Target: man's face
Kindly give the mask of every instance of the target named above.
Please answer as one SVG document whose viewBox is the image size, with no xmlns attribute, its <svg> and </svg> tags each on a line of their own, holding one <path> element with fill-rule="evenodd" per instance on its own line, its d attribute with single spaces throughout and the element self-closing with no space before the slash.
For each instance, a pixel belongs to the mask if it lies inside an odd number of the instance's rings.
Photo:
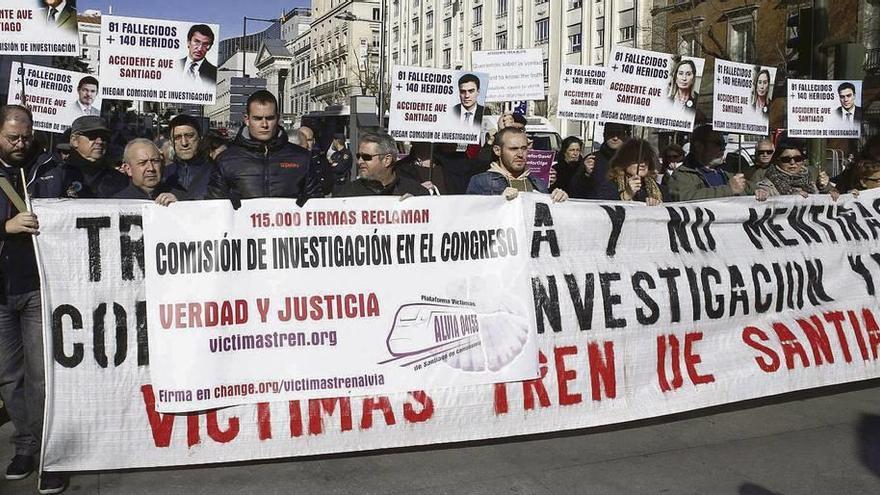
<svg viewBox="0 0 880 495">
<path fill-rule="evenodd" d="M 849 88 L 845 88 L 845 89 L 839 92 L 839 98 L 840 104 L 844 109 L 848 111 L 852 109 L 855 105 L 855 99 L 853 90 Z"/>
<path fill-rule="evenodd" d="M 93 103 L 98 89 L 96 85 L 87 83 L 80 86 L 78 92 L 79 101 L 82 105 L 91 106 Z"/>
<path fill-rule="evenodd" d="M 93 162 L 97 161 L 103 158 L 106 151 L 106 145 L 109 138 L 108 134 L 104 131 L 98 130 L 93 131 L 88 131 L 84 133 L 79 133 L 71 135 L 71 145 L 77 152 L 81 156 L 88 161 Z"/>
<path fill-rule="evenodd" d="M 315 146 L 315 141 L 314 132 L 309 127 L 303 126 L 298 130 L 302 138 L 303 144 L 305 148 L 310 150 Z"/>
<path fill-rule="evenodd" d="M 723 164 L 723 157 L 725 149 L 725 141 L 723 137 L 720 133 L 714 132 L 708 135 L 705 142 L 696 142 L 692 143 L 695 155 L 699 163 L 705 166 L 715 167 Z"/>
<path fill-rule="evenodd" d="M 495 145 L 493 148 L 494 152 L 499 158 L 503 167 L 510 172 L 512 176 L 519 177 L 526 168 L 526 156 L 528 148 L 528 141 L 526 135 L 518 132 L 517 134 L 507 135 L 501 145 Z"/>
<path fill-rule="evenodd" d="M 196 155 L 200 138 L 196 129 L 188 125 L 180 125 L 175 127 L 172 132 L 172 138 L 174 147 L 175 155 L 183 160 L 190 160 Z"/>
<path fill-rule="evenodd" d="M 605 144 L 612 150 L 616 150 L 621 147 L 624 142 L 629 138 L 629 134 L 627 132 L 620 130 L 622 131 L 611 131 L 607 134 L 607 138 Z"/>
<path fill-rule="evenodd" d="M 375 143 L 359 143 L 357 158 L 358 175 L 361 177 L 382 182 L 384 183 L 391 174 L 390 165 L 392 160 L 390 155 L 383 155 L 379 153 L 379 145 Z"/>
<path fill-rule="evenodd" d="M 62 0 L 44 0 L 44 3 L 49 7 L 56 7 L 60 4 Z"/>
<path fill-rule="evenodd" d="M 33 135 L 32 124 L 24 113 L 20 113 L 13 115 L 13 120 L 6 120 L 0 128 L 0 157 L 9 164 L 16 165 L 20 164 L 25 160 L 29 153 L 33 144 Z"/>
<path fill-rule="evenodd" d="M 250 104 L 248 108 L 248 112 L 245 118 L 245 123 L 248 129 L 252 139 L 259 141 L 268 141 L 275 137 L 277 133 L 278 123 L 278 118 L 275 105 L 272 103 L 264 103 L 256 101 Z"/>
<path fill-rule="evenodd" d="M 757 168 L 765 168 L 769 166 L 774 152 L 775 148 L 772 143 L 760 142 L 756 147 L 755 153 L 756 163 Z"/>
<path fill-rule="evenodd" d="M 476 104 L 477 98 L 479 94 L 479 90 L 476 83 L 469 81 L 459 85 L 459 95 L 461 104 L 464 108 L 469 109 L 473 108 Z"/>
<path fill-rule="evenodd" d="M 147 144 L 136 144 L 131 147 L 129 151 L 129 156 L 127 160 L 123 165 L 124 172 L 131 177 L 132 184 L 139 188 L 151 190 L 159 185 L 162 174 L 162 159 L 158 150 L 155 146 Z"/>
<path fill-rule="evenodd" d="M 210 49 L 213 43 L 213 39 L 210 37 L 199 32 L 195 32 L 188 42 L 187 45 L 189 52 L 189 57 L 194 61 L 199 61 L 203 60 L 206 54 Z"/>
</svg>

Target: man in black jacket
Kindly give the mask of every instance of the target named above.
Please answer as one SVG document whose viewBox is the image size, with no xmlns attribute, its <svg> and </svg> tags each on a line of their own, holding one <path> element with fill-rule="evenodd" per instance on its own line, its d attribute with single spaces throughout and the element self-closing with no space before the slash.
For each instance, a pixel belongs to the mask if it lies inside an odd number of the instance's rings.
<svg viewBox="0 0 880 495">
<path fill-rule="evenodd" d="M 296 198 L 301 201 L 320 196 L 319 166 L 312 162 L 312 154 L 304 148 L 289 143 L 287 135 L 278 124 L 277 101 L 271 93 L 265 90 L 258 90 L 247 99 L 247 112 L 243 126 L 232 144 L 218 157 L 217 164 L 211 175 L 206 199 L 231 199 L 235 200 L 264 197 L 281 197 Z"/>
<path fill-rule="evenodd" d="M 185 192 L 162 181 L 162 174 L 163 162 L 160 151 L 152 141 L 142 138 L 136 138 L 128 143 L 124 152 L 123 169 L 131 180 L 129 186 L 113 196 L 114 199 L 145 199 L 152 200 L 161 205 L 165 206 L 184 198 Z"/>
<path fill-rule="evenodd" d="M 175 160 L 166 167 L 163 173 L 163 181 L 172 187 L 186 191 L 189 199 L 204 199 L 207 193 L 208 185 L 214 164 L 201 144 L 201 126 L 195 118 L 188 115 L 183 114 L 175 117 L 169 122 L 170 133 L 173 144 Z"/>
<path fill-rule="evenodd" d="M 345 197 L 379 195 L 410 196 L 428 195 L 428 190 L 415 180 L 397 174 L 395 168 L 397 149 L 393 138 L 385 133 L 363 133 L 360 138 L 356 157 L 359 177 L 355 180 L 337 188 L 333 193 L 334 197 Z"/>
<path fill-rule="evenodd" d="M 616 152 L 631 135 L 631 127 L 625 124 L 613 123 L 605 123 L 603 133 L 604 141 L 595 156 L 594 166 L 591 170 L 587 168 L 586 160 L 576 169 L 569 183 L 567 191 L 571 198 L 586 199 L 599 199 L 599 191 L 603 189 L 608 181 L 609 163 Z"/>
<path fill-rule="evenodd" d="M 70 137 L 71 151 L 65 165 L 76 170 L 83 176 L 82 184 L 75 184 L 71 195 L 84 198 L 110 198 L 128 185 L 128 180 L 124 175 L 115 170 L 106 158 L 107 147 L 109 142 L 110 132 L 103 119 L 97 116 L 83 116 L 74 120 L 71 126 L 71 133 Z"/>
<path fill-rule="evenodd" d="M 76 172 L 60 166 L 49 156 L 41 153 L 34 141 L 32 116 L 29 110 L 17 105 L 0 106 L 0 176 L 16 193 L 4 194 L 0 204 L 0 294 L 0 392 L 15 428 L 13 439 L 15 454 L 5 473 L 6 480 L 26 479 L 37 466 L 43 420 L 45 385 L 43 364 L 42 320 L 40 286 L 32 237 L 39 229 L 38 219 L 22 202 L 25 186 L 32 197 L 63 197 L 68 190 Z M 66 478 L 56 473 L 44 473 L 40 481 L 40 493 L 60 493 L 66 487 Z M 26 184 L 21 180 L 22 169 L 26 177 Z"/>
</svg>

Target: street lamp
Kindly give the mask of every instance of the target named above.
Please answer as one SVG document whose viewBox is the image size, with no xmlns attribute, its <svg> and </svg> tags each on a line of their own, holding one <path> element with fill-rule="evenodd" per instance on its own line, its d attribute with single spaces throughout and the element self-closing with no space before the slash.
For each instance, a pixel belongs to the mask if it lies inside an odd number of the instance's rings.
<svg viewBox="0 0 880 495">
<path fill-rule="evenodd" d="M 256 18 L 244 16 L 243 20 L 242 43 L 244 43 L 247 37 L 246 26 L 248 20 L 265 22 L 270 23 L 275 23 L 280 19 L 270 19 Z M 243 77 L 248 77 L 246 73 L 246 50 L 242 49 L 242 71 Z M 241 43 L 238 47 L 241 48 Z"/>
<path fill-rule="evenodd" d="M 385 28 L 386 16 L 386 0 L 381 0 L 381 20 L 365 19 L 360 18 L 349 12 L 344 12 L 333 17 L 348 21 L 360 21 L 372 24 L 378 24 L 380 28 L 380 46 L 379 69 L 378 100 L 378 112 L 379 128 L 384 130 L 384 105 L 385 83 L 385 62 L 386 40 Z"/>
</svg>

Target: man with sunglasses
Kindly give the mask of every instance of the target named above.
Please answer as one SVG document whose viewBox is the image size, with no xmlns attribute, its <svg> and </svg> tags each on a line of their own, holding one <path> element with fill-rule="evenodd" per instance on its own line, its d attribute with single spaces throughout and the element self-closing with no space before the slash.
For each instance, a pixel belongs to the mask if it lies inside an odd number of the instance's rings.
<svg viewBox="0 0 880 495">
<path fill-rule="evenodd" d="M 722 169 L 726 142 L 723 134 L 712 129 L 710 125 L 701 125 L 693 131 L 690 143 L 690 150 L 683 163 L 670 177 L 668 183 L 669 192 L 673 201 L 682 201 L 726 197 L 753 194 L 753 187 L 741 173 L 733 174 Z"/>
<path fill-rule="evenodd" d="M 126 177 L 115 169 L 106 156 L 111 134 L 103 119 L 97 116 L 82 116 L 72 122 L 70 138 L 71 152 L 64 165 L 77 171 L 84 178 L 80 184 L 74 183 L 70 192 L 71 196 L 83 198 L 110 198 L 129 185 Z"/>
<path fill-rule="evenodd" d="M 765 177 L 767 171 L 771 165 L 773 156 L 775 151 L 775 145 L 770 139 L 760 139 L 756 145 L 754 155 L 754 167 L 744 171 L 747 179 L 754 184 L 761 180 Z"/>
<path fill-rule="evenodd" d="M 26 209 L 22 201 L 25 186 L 31 197 L 63 197 L 71 181 L 78 179 L 74 170 L 68 170 L 58 164 L 50 155 L 42 154 L 34 139 L 32 114 L 27 108 L 17 105 L 0 106 L 0 177 L 15 193 L 4 192 L 0 207 L 0 347 L 0 392 L 15 429 L 13 437 L 14 456 L 5 473 L 6 480 L 20 480 L 26 478 L 37 468 L 43 420 L 45 385 L 43 361 L 42 320 L 40 287 L 32 236 L 39 233 L 38 217 Z M 40 493 L 60 493 L 66 486 L 66 477 L 56 473 L 42 473 L 39 486 Z"/>
<path fill-rule="evenodd" d="M 355 156 L 359 178 L 336 189 L 333 194 L 334 197 L 346 197 L 379 195 L 400 196 L 413 196 L 428 195 L 428 190 L 418 182 L 408 177 L 401 176 L 395 169 L 397 154 L 397 149 L 394 139 L 386 133 L 365 133 L 360 135 L 360 140 L 358 144 L 358 152 Z"/>
<path fill-rule="evenodd" d="M 600 191 L 607 188 L 606 184 L 608 181 L 609 163 L 616 152 L 631 135 L 631 127 L 625 124 L 615 123 L 605 123 L 603 131 L 603 137 L 604 141 L 597 153 L 594 154 L 593 167 L 588 169 L 586 163 L 582 163 L 575 172 L 569 184 L 568 191 L 572 198 L 587 199 L 596 199 L 600 197 Z"/>
</svg>

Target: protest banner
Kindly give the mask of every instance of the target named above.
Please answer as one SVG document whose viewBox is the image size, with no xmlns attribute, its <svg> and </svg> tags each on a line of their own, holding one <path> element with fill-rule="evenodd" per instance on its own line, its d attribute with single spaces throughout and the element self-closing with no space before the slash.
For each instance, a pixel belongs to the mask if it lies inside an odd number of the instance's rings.
<svg viewBox="0 0 880 495">
<path fill-rule="evenodd" d="M 73 120 L 84 115 L 99 115 L 102 101 L 98 91 L 99 81 L 95 76 L 83 73 L 34 65 L 13 63 L 10 72 L 7 104 L 22 104 L 22 79 L 24 83 L 25 103 L 32 113 L 34 130 L 39 130 L 60 133 L 68 129 Z"/>
<path fill-rule="evenodd" d="M 776 68 L 738 63 L 715 58 L 715 76 L 713 100 L 713 129 L 720 131 L 767 136 L 769 132 L 769 108 L 772 101 L 776 72 Z"/>
<path fill-rule="evenodd" d="M 606 68 L 598 66 L 588 66 L 568 64 L 563 64 L 561 73 L 557 104 L 557 117 L 573 120 L 586 121 L 594 121 L 599 119 L 599 105 L 602 95 L 602 90 L 605 84 Z"/>
<path fill-rule="evenodd" d="M 520 203 L 495 203 L 475 211 L 462 204 L 439 210 L 429 208 L 431 197 L 379 209 L 378 202 L 359 198 L 329 205 L 313 200 L 300 210 L 286 200 L 248 202 L 235 212 L 229 202 L 181 202 L 168 209 L 157 205 L 144 211 L 147 312 L 152 369 L 151 376 L 159 412 L 185 412 L 238 404 L 347 395 L 371 395 L 530 379 L 538 376 L 532 301 L 528 296 L 527 250 Z M 216 221 L 192 223 L 191 218 L 212 218 Z M 396 284 L 376 284 L 380 280 L 398 280 Z"/>
<path fill-rule="evenodd" d="M 788 79 L 787 113 L 788 137 L 809 138 L 859 138 L 861 134 L 861 124 L 863 116 L 861 103 L 862 81 L 854 80 L 810 80 Z"/>
<path fill-rule="evenodd" d="M 693 128 L 704 63 L 704 59 L 624 47 L 619 45 L 614 47 L 610 57 L 611 63 L 607 68 L 605 83 L 599 108 L 600 120 L 635 125 L 689 132 Z"/>
<path fill-rule="evenodd" d="M 529 149 L 526 158 L 527 166 L 529 170 L 529 175 L 535 177 L 540 178 L 543 182 L 549 186 L 550 182 L 550 174 L 556 152 L 551 150 L 539 150 Z"/>
<path fill-rule="evenodd" d="M 541 378 L 522 382 L 372 395 L 260 403 L 180 415 L 158 413 L 150 372 L 141 214 L 138 202 L 34 200 L 42 234 L 36 238 L 43 276 L 44 330 L 48 370 L 44 467 L 52 472 L 180 465 L 301 456 L 515 436 L 625 422 L 810 388 L 880 377 L 880 306 L 877 296 L 880 266 L 874 255 L 880 234 L 880 189 L 831 201 L 827 196 L 779 197 L 762 204 L 741 197 L 647 208 L 638 203 L 572 201 L 554 205 L 546 195 L 523 193 L 515 200 L 523 203 L 531 283 L 526 296 L 535 306 Z M 460 203 L 476 211 L 504 201 L 503 197 L 428 198 L 431 215 Z M 369 198 L 373 209 L 395 209 L 398 198 Z M 325 210 L 342 209 L 342 200 L 319 200 Z M 395 277 L 381 277 L 375 286 L 410 283 Z M 214 217 L 189 218 L 190 225 L 214 221 Z M 469 230 L 468 215 L 458 219 L 461 231 Z M 320 279 L 309 277 L 316 288 L 332 288 Z"/>
<path fill-rule="evenodd" d="M 0 55 L 79 56 L 79 44 L 77 11 L 73 2 L 66 2 L 63 8 L 57 9 L 43 0 L 31 0 L 26 2 L 21 0 L 0 0 Z"/>
<path fill-rule="evenodd" d="M 486 102 L 497 102 L 543 100 L 545 96 L 543 70 L 543 56 L 541 48 L 525 49 L 482 51 L 472 52 L 472 67 L 474 71 L 488 74 L 488 89 L 486 93 Z"/>
<path fill-rule="evenodd" d="M 219 25 L 155 19 L 125 17 L 106 15 L 101 17 L 101 46 L 100 71 L 102 82 L 101 94 L 106 97 L 119 99 L 209 105 L 215 103 L 219 33 Z"/>
<path fill-rule="evenodd" d="M 392 85 L 388 134 L 400 141 L 444 142 L 460 144 L 481 142 L 483 122 L 483 116 L 488 114 L 484 106 L 488 84 L 488 75 L 484 73 L 417 67 L 394 66 L 392 70 Z"/>
</svg>

